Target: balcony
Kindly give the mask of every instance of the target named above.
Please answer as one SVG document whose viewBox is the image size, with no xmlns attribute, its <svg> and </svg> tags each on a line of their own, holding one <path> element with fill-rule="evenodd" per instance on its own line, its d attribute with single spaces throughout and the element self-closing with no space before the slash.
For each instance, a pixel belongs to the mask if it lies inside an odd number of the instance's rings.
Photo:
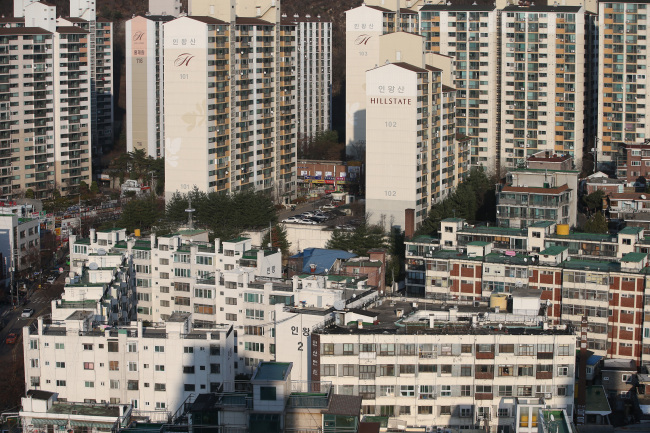
<svg viewBox="0 0 650 433">
<path fill-rule="evenodd" d="M 492 400 L 493 398 L 493 394 L 491 393 L 475 393 L 475 400 Z"/>
<path fill-rule="evenodd" d="M 494 377 L 494 372 L 482 372 L 476 371 L 475 374 L 475 378 L 478 379 L 493 379 Z"/>
<path fill-rule="evenodd" d="M 552 379 L 553 372 L 542 371 L 538 371 L 537 373 L 536 371 L 536 379 Z"/>
</svg>

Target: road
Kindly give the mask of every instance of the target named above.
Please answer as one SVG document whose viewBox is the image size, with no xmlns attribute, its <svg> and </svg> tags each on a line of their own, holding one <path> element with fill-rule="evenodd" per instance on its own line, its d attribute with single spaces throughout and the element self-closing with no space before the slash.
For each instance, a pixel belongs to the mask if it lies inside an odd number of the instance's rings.
<svg viewBox="0 0 650 433">
<path fill-rule="evenodd" d="M 278 220 L 281 221 L 289 217 L 290 216 L 297 215 L 303 212 L 310 211 L 317 209 L 322 206 L 331 202 L 331 199 L 316 199 L 315 201 L 311 201 L 296 205 L 296 209 L 294 210 L 286 209 L 278 212 Z"/>
<path fill-rule="evenodd" d="M 63 272 L 52 285 L 44 283 L 42 289 L 36 290 L 29 294 L 27 304 L 12 310 L 10 306 L 2 313 L 2 318 L 6 324 L 0 332 L 0 364 L 6 372 L 0 376 L 0 388 L 7 391 L 0 393 L 0 411 L 5 411 L 20 404 L 20 397 L 25 393 L 24 384 L 23 345 L 22 331 L 24 326 L 29 326 L 36 322 L 38 316 L 51 314 L 51 300 L 60 298 L 63 291 L 66 272 Z M 16 333 L 18 337 L 16 344 L 8 345 L 5 342 L 7 335 L 12 332 Z M 34 314 L 29 318 L 20 318 L 23 308 L 34 308 Z"/>
</svg>

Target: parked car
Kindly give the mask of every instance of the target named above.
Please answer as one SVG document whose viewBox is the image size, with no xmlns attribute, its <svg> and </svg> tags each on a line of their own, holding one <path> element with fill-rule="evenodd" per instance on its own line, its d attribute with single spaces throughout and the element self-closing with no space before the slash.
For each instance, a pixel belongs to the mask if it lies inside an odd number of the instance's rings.
<svg viewBox="0 0 650 433">
<path fill-rule="evenodd" d="M 301 220 L 300 219 L 299 223 L 304 224 L 309 224 L 313 225 L 318 223 L 317 222 L 313 220 L 308 218 L 305 218 Z"/>
<path fill-rule="evenodd" d="M 52 276 L 51 276 L 47 278 L 47 282 L 48 284 L 52 284 L 56 281 L 56 277 Z"/>
<path fill-rule="evenodd" d="M 293 216 L 292 216 L 283 220 L 282 222 L 288 223 L 292 223 L 299 222 L 300 220 L 300 218 Z"/>
<path fill-rule="evenodd" d="M 309 218 L 314 216 L 314 213 L 313 212 L 305 211 L 307 212 L 303 212 L 301 215 L 306 218 Z"/>
<path fill-rule="evenodd" d="M 331 204 L 326 204 L 321 207 L 323 209 L 334 209 L 338 206 L 333 205 L 335 204 L 329 203 Z"/>
<path fill-rule="evenodd" d="M 17 339 L 17 337 L 16 333 L 12 333 L 14 332 L 10 333 L 9 333 L 6 338 L 6 344 L 15 344 Z"/>
<path fill-rule="evenodd" d="M 34 313 L 34 310 L 30 308 L 24 308 L 21 314 L 22 319 L 23 318 L 27 318 L 31 317 Z"/>
</svg>

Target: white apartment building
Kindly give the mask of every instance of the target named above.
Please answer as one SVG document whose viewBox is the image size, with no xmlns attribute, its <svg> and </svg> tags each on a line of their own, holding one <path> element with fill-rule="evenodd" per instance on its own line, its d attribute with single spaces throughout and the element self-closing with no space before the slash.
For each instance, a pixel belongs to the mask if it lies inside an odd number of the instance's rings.
<svg viewBox="0 0 650 433">
<path fill-rule="evenodd" d="M 469 141 L 457 140 L 454 126 L 455 104 L 455 90 L 443 84 L 444 71 L 438 67 L 433 57 L 434 63 L 413 64 L 401 62 L 387 64 L 368 71 L 366 82 L 366 135 L 368 139 L 366 159 L 366 204 L 371 222 L 389 226 L 397 225 L 402 227 L 406 225 L 405 209 L 413 209 L 415 226 L 419 225 L 426 217 L 432 204 L 442 199 L 459 184 L 469 168 Z M 403 33 L 397 33 L 383 38 L 421 39 L 420 37 Z"/>
<path fill-rule="evenodd" d="M 164 156 L 164 124 L 163 90 L 164 80 L 163 57 L 164 23 L 174 19 L 175 15 L 156 15 L 150 14 L 145 16 L 138 16 L 126 21 L 126 81 L 127 113 L 126 117 L 127 151 L 144 150 L 146 155 L 156 158 Z M 150 9 L 158 3 L 154 1 L 150 3 Z"/>
<path fill-rule="evenodd" d="M 295 14 L 293 20 L 296 30 L 296 70 L 297 80 L 296 84 L 297 92 L 297 133 L 299 138 L 306 138 L 313 137 L 318 133 L 331 129 L 332 69 L 332 22 L 322 21 L 320 15 L 313 17 L 306 13 L 303 18 Z"/>
<path fill-rule="evenodd" d="M 63 300 L 53 301 L 53 318 L 64 320 L 70 313 L 60 309 L 85 307 L 105 316 L 109 311 L 116 314 L 104 320 L 109 324 L 133 320 L 137 301 L 137 316 L 139 320 L 155 323 L 167 322 L 176 312 L 192 314 L 193 326 L 208 329 L 223 323 L 234 325 L 238 358 L 235 362 L 237 372 L 250 372 L 261 361 L 277 360 L 275 327 L 282 322 L 284 329 L 310 329 L 330 316 L 333 308 L 349 304 L 360 305 L 377 296 L 377 290 L 366 285 L 367 275 L 294 276 L 290 281 L 282 279 L 281 256 L 279 252 L 253 248 L 250 239 L 244 238 L 208 243 L 206 232 L 197 231 L 183 231 L 175 235 L 137 239 L 127 238 L 123 228 L 106 232 L 91 231 L 90 239 L 81 239 L 71 236 L 71 276 Z M 302 375 L 307 363 L 299 352 L 282 351 L 283 360 L 299 363 L 297 373 Z M 296 307 L 296 311 L 288 316 L 283 311 Z M 121 302 L 116 306 L 106 305 L 115 299 Z M 317 321 L 306 318 L 309 314 L 315 316 Z M 127 265 L 132 262 L 131 274 Z"/>
<path fill-rule="evenodd" d="M 539 311 L 527 311 L 525 302 L 521 312 L 507 315 L 491 313 L 474 308 L 441 310 L 426 304 L 413 304 L 393 299 L 362 312 L 347 314 L 340 324 L 327 326 L 312 333 L 312 380 L 330 381 L 338 394 L 360 395 L 363 399 L 362 408 L 364 415 L 389 417 L 389 425 L 403 425 L 433 428 L 437 426 L 461 429 L 483 429 L 487 427 L 499 432 L 536 431 L 535 420 L 531 417 L 515 423 L 518 405 L 532 405 L 538 408 L 549 406 L 564 409 L 572 415 L 576 337 L 572 330 L 561 327 L 550 329 L 540 327 L 544 319 L 536 315 Z M 348 316 L 356 316 L 351 326 Z"/>
<path fill-rule="evenodd" d="M 2 287 L 6 288 L 11 284 L 12 272 L 16 273 L 34 266 L 34 270 L 40 270 L 40 223 L 38 218 L 34 219 L 11 213 L 0 214 L 0 255 L 2 261 L 0 264 L 2 271 Z"/>
<path fill-rule="evenodd" d="M 166 323 L 144 326 L 143 321 L 116 327 L 105 327 L 95 321 L 95 315 L 89 311 L 77 310 L 67 318 L 47 325 L 39 317 L 37 325 L 23 328 L 26 388 L 48 390 L 58 393 L 58 398 L 89 403 L 132 404 L 134 411 L 162 411 L 164 421 L 192 394 L 219 391 L 223 382 L 233 382 L 234 331 L 232 325 L 219 325 L 206 330 L 193 327 L 190 313 L 175 313 Z"/>
<path fill-rule="evenodd" d="M 366 133 L 367 129 L 366 124 L 366 71 L 384 64 L 386 59 L 380 57 L 380 36 L 399 31 L 413 33 L 417 32 L 417 13 L 409 9 L 401 9 L 397 12 L 399 2 L 374 0 L 365 2 L 360 6 L 346 12 L 346 134 L 345 141 L 348 158 L 364 160 L 366 153 L 366 146 L 367 142 Z M 397 58 L 389 61 L 409 61 L 401 58 L 401 51 L 418 50 L 418 47 L 402 46 L 399 54 L 394 54 Z M 406 7 L 414 7 L 420 1 L 414 1 L 412 5 Z M 393 5 L 392 9 L 385 2 Z"/>
</svg>

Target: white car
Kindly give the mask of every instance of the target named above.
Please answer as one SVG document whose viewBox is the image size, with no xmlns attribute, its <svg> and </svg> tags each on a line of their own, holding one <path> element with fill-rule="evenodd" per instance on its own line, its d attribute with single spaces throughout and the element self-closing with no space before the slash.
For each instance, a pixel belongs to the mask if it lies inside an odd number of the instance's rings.
<svg viewBox="0 0 650 433">
<path fill-rule="evenodd" d="M 309 218 L 314 216 L 314 213 L 307 211 L 308 212 L 304 212 L 300 215 L 305 218 Z"/>
<path fill-rule="evenodd" d="M 300 222 L 300 219 L 294 216 L 292 216 L 283 220 L 282 222 L 289 223 L 293 223 Z"/>
<path fill-rule="evenodd" d="M 306 218 L 303 219 L 298 222 L 302 224 L 314 225 L 318 223 L 317 222 L 313 220 Z"/>
<path fill-rule="evenodd" d="M 52 284 L 56 281 L 56 277 L 52 276 L 51 276 L 47 278 L 47 282 L 48 284 Z"/>
<path fill-rule="evenodd" d="M 34 310 L 30 308 L 27 308 L 22 311 L 21 316 L 23 318 L 28 318 L 32 316 L 34 312 Z"/>
<path fill-rule="evenodd" d="M 336 206 L 330 203 L 331 204 L 326 204 L 321 207 L 321 209 L 335 209 L 336 207 Z"/>
</svg>

